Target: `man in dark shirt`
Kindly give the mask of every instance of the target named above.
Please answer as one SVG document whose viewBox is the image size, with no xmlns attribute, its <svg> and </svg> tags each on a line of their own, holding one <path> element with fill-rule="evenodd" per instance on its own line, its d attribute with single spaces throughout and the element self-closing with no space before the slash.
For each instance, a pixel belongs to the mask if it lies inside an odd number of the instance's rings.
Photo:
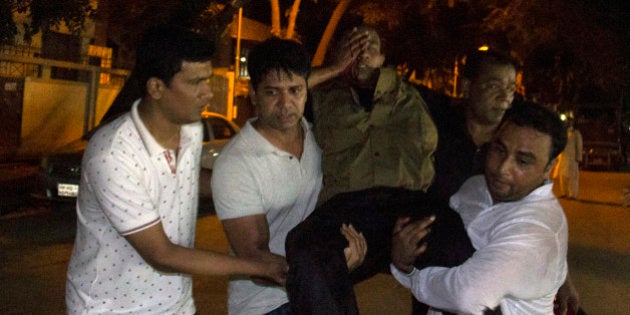
<svg viewBox="0 0 630 315">
<path fill-rule="evenodd" d="M 438 146 L 434 154 L 435 176 L 428 193 L 434 197 L 439 208 L 436 212 L 437 217 L 431 229 L 432 233 L 425 239 L 428 245 L 427 251 L 416 263 L 416 267 L 437 266 L 454 266 L 460 264 L 474 252 L 459 216 L 449 207 L 449 199 L 470 176 L 482 173 L 488 144 L 504 115 L 513 106 L 524 106 L 520 100 L 515 101 L 516 69 L 515 63 L 507 56 L 493 51 L 476 51 L 468 55 L 466 64 L 463 69 L 461 86 L 464 98 L 459 102 L 421 87 L 417 87 L 426 101 L 438 131 Z M 567 280 L 559 292 L 559 300 L 571 304 L 573 309 L 577 309 L 578 295 L 568 276 Z M 426 314 L 427 306 L 413 299 L 413 314 Z"/>
</svg>

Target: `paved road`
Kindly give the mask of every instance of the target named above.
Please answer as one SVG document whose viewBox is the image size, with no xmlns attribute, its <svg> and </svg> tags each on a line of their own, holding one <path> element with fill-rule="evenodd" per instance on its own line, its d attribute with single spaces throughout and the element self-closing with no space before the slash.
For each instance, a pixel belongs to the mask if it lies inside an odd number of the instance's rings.
<svg viewBox="0 0 630 315">
<path fill-rule="evenodd" d="M 21 162 L 14 163 L 0 163 L 0 215 L 15 211 L 25 207 L 30 207 L 30 202 L 29 193 L 34 187 L 34 175 L 38 169 L 38 165 L 33 163 Z"/>
<path fill-rule="evenodd" d="M 582 296 L 582 304 L 589 314 L 630 314 L 630 238 L 630 209 L 620 206 L 621 187 L 630 185 L 630 173 L 604 173 L 582 172 L 581 189 L 578 200 L 561 200 L 568 217 L 570 228 L 569 264 L 574 281 Z M 28 203 L 24 201 L 25 206 L 16 211 L 0 216 L 0 314 L 63 314 L 65 274 L 75 232 L 75 216 L 71 207 L 58 212 L 52 212 L 45 203 Z M 401 315 L 410 313 L 410 302 L 408 292 L 387 275 L 380 275 L 357 286 L 356 290 L 362 314 L 394 314 Z M 226 295 L 227 277 L 195 277 L 194 293 L 200 314 L 226 314 Z M 215 215 L 205 214 L 198 221 L 197 247 L 227 252 L 227 242 Z"/>
</svg>

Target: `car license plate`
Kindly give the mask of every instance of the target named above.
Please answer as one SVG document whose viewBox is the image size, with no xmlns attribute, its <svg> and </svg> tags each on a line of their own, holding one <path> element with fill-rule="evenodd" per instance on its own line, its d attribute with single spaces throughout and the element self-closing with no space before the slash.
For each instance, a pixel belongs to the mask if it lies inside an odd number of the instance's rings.
<svg viewBox="0 0 630 315">
<path fill-rule="evenodd" d="M 64 197 L 77 197 L 78 195 L 78 191 L 79 185 L 73 184 L 67 184 L 59 183 L 57 187 L 58 191 L 58 195 Z"/>
</svg>

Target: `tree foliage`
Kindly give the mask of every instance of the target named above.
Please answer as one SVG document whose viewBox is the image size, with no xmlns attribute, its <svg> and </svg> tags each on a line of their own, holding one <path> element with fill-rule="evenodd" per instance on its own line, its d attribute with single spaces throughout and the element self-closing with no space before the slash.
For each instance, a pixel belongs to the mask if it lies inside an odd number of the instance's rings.
<svg viewBox="0 0 630 315">
<path fill-rule="evenodd" d="M 3 45 L 12 42 L 14 37 L 17 35 L 17 28 L 13 20 L 12 13 L 15 9 L 13 3 L 9 1 L 0 1 L 0 45 Z"/>
<path fill-rule="evenodd" d="M 541 102 L 569 108 L 584 98 L 588 91 L 602 91 L 602 95 L 620 95 L 628 65 L 627 49 L 627 13 L 627 5 L 622 1 L 585 1 L 571 0 L 557 1 L 535 0 L 487 0 L 481 1 L 459 0 L 390 1 L 384 0 L 363 1 L 355 0 L 355 6 L 347 13 L 359 15 L 366 23 L 379 26 L 384 31 L 388 46 L 388 61 L 396 65 L 402 65 L 421 74 L 430 73 L 445 91 L 453 74 L 454 60 L 463 61 L 462 57 L 471 50 L 485 43 L 493 49 L 509 52 L 523 67 L 523 81 L 527 95 Z"/>
<path fill-rule="evenodd" d="M 482 44 L 488 44 L 494 49 L 509 51 L 523 66 L 525 92 L 542 102 L 568 106 L 584 96 L 586 91 L 597 89 L 608 95 L 618 95 L 628 71 L 628 54 L 627 1 L 569 0 L 556 1 L 538 0 L 396 0 L 314 0 L 310 1 L 288 0 L 270 0 L 267 4 L 251 3 L 250 7 L 260 8 L 267 5 L 268 20 L 277 34 L 299 39 L 313 51 L 320 62 L 336 29 L 359 20 L 378 27 L 384 36 L 388 63 L 401 66 L 422 76 L 429 76 L 442 90 L 447 91 L 452 83 L 454 62 L 462 63 L 466 53 Z M 87 17 L 97 17 L 108 21 L 108 38 L 119 50 L 131 53 L 139 35 L 147 26 L 162 22 L 177 22 L 196 29 L 210 36 L 219 36 L 231 21 L 234 13 L 251 1 L 243 0 L 176 0 L 164 1 L 142 0 L 100 0 L 98 10 L 94 11 L 89 0 L 5 0 L 0 3 L 0 38 L 4 43 L 18 32 L 10 17 L 13 12 L 26 12 L 32 19 L 27 26 L 27 37 L 51 26 L 57 26 L 63 22 L 73 31 L 78 31 Z M 286 33 L 282 33 L 282 21 L 286 24 Z"/>
<path fill-rule="evenodd" d="M 72 32 L 77 34 L 82 30 L 86 20 L 94 16 L 96 9 L 92 5 L 91 0 L 3 0 L 1 6 L 2 12 L 0 15 L 3 30 L 0 33 L 0 40 L 3 44 L 12 42 L 17 33 L 17 27 L 12 17 L 14 13 L 19 13 L 26 14 L 29 20 L 23 23 L 24 30 L 23 39 L 27 42 L 31 41 L 32 36 L 43 30 L 47 30 L 53 27 L 59 27 L 62 23 Z"/>
<path fill-rule="evenodd" d="M 107 0 L 107 6 L 98 11 L 108 22 L 108 37 L 118 48 L 120 53 L 131 57 L 138 40 L 143 31 L 153 25 L 161 23 L 170 23 L 182 25 L 195 30 L 215 40 L 223 33 L 240 7 L 246 4 L 250 0 L 235 0 L 221 2 L 208 0 L 178 0 L 164 1 L 142 0 Z M 129 64 L 121 66 L 129 68 Z M 125 60 L 131 60 L 128 56 Z"/>
<path fill-rule="evenodd" d="M 561 1 L 529 0 L 516 0 L 503 7 L 497 7 L 484 20 L 481 31 L 496 31 L 505 33 L 508 39 L 512 50 L 525 67 L 524 80 L 530 94 L 535 95 L 541 102 L 557 104 L 561 107 L 569 108 L 585 96 L 585 91 L 594 92 L 592 88 L 599 87 L 607 94 L 619 94 L 623 81 L 624 58 L 623 53 L 623 45 L 620 26 L 623 22 L 617 20 L 615 7 L 603 8 L 598 2 L 569 0 Z M 616 2 L 609 1 L 608 6 Z"/>
</svg>

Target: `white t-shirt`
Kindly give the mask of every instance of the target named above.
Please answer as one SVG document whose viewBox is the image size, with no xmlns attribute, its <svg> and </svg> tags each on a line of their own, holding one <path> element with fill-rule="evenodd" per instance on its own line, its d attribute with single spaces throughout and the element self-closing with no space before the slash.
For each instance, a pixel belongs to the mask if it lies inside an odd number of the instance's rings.
<svg viewBox="0 0 630 315">
<path fill-rule="evenodd" d="M 429 267 L 406 274 L 391 266 L 392 273 L 401 284 L 412 289 L 413 294 L 421 301 L 434 307 L 456 313 L 473 314 L 482 314 L 485 308 L 493 309 L 500 304 L 503 315 L 514 315 L 553 314 L 553 301 L 556 293 L 565 280 L 567 272 L 568 225 L 563 211 L 552 191 L 552 185 L 549 181 L 519 201 L 493 204 L 483 175 L 477 175 L 466 181 L 460 189 L 450 200 L 451 207 L 460 214 L 472 243 L 476 250 L 472 257 L 461 265 L 453 268 Z M 441 314 L 430 310 L 429 314 Z"/>
<path fill-rule="evenodd" d="M 322 183 L 321 162 L 321 150 L 316 144 L 307 122 L 303 119 L 301 124 L 305 131 L 304 149 L 300 159 L 275 147 L 256 131 L 251 124 L 255 118 L 246 123 L 244 127 L 225 147 L 214 165 L 212 180 L 213 199 L 218 218 L 222 220 L 260 214 L 266 214 L 270 235 L 269 248 L 272 253 L 285 256 L 285 240 L 288 232 L 307 217 L 314 209 Z M 281 287 L 260 286 L 245 278 L 232 278 L 229 285 L 229 314 L 264 314 L 288 302 L 286 291 Z"/>
<path fill-rule="evenodd" d="M 76 314 L 126 313 L 141 314 L 195 314 L 195 308 L 192 296 L 192 278 L 188 275 L 159 272 L 146 263 L 124 237 L 142 230 L 161 222 L 170 241 L 181 246 L 194 247 L 194 234 L 196 225 L 199 165 L 201 149 L 202 129 L 200 122 L 182 126 L 180 144 L 177 156 L 160 146 L 150 134 L 138 116 L 136 100 L 131 111 L 100 129 L 92 137 L 83 157 L 80 189 L 77 205 L 77 233 L 68 271 L 66 287 L 66 301 L 69 313 Z M 172 161 L 168 163 L 167 154 Z"/>
</svg>

